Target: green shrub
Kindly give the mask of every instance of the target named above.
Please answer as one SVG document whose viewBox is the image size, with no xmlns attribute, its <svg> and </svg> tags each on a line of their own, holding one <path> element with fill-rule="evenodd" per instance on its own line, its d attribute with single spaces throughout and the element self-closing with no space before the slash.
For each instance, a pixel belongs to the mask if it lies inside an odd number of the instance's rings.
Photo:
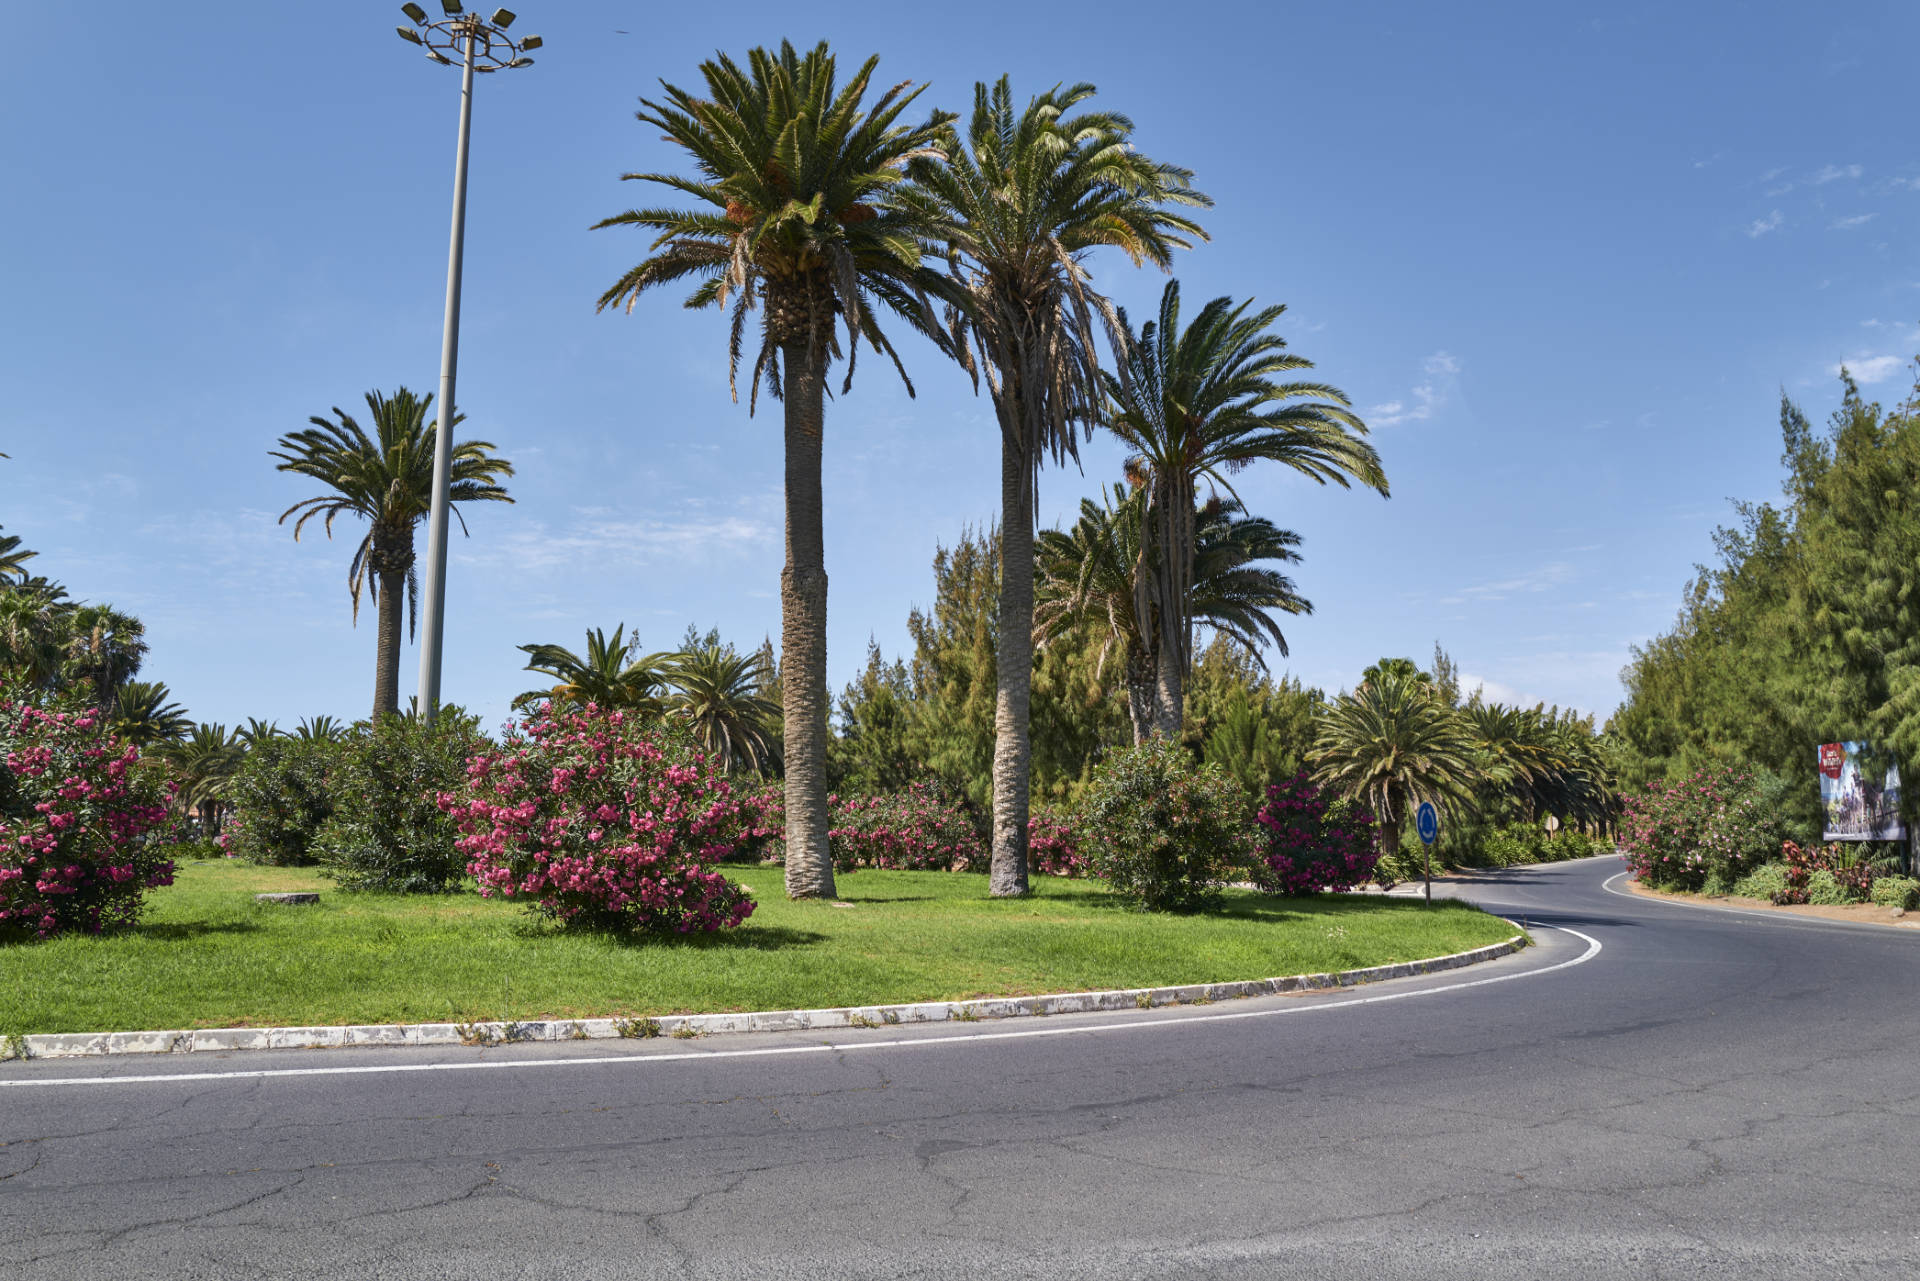
<svg viewBox="0 0 1920 1281">
<path fill-rule="evenodd" d="M 459 836 L 454 819 L 442 811 L 436 796 L 464 787 L 468 757 L 491 745 L 478 728 L 478 718 L 456 707 L 445 707 L 431 724 L 414 717 L 390 714 L 375 725 L 360 725 L 339 747 L 331 778 L 333 812 L 313 839 L 311 850 L 343 890 L 406 893 L 441 893 L 457 889 L 465 876 L 467 859 L 455 846 Z"/>
<path fill-rule="evenodd" d="M 1709 868 L 1700 888 L 1700 894 L 1712 897 L 1723 897 L 1733 891 L 1734 881 L 1727 869 L 1717 864 Z"/>
<path fill-rule="evenodd" d="M 1808 878 L 1806 889 L 1807 902 L 1811 904 L 1833 906 L 1846 904 L 1850 899 L 1846 889 L 1832 872 L 1824 868 L 1818 868 L 1811 872 Z"/>
<path fill-rule="evenodd" d="M 1772 857 L 1783 847 L 1786 783 L 1775 776 L 1748 774 L 1720 766 L 1700 771 L 1679 784 L 1656 779 L 1639 792 L 1622 797 L 1621 843 L 1631 872 L 1644 883 L 1661 888 L 1694 891 L 1702 887 L 1711 868 L 1721 868 L 1724 879 L 1737 879 L 1750 869 Z"/>
<path fill-rule="evenodd" d="M 1778 862 L 1761 865 L 1734 882 L 1731 893 L 1738 896 L 1778 902 L 1788 889 L 1787 869 Z"/>
<path fill-rule="evenodd" d="M 1191 753 L 1175 741 L 1157 738 L 1134 747 L 1113 751 L 1095 768 L 1082 799 L 1081 826 L 1092 873 L 1120 895 L 1150 911 L 1201 908 L 1219 898 L 1219 885 L 1251 862 L 1253 829 L 1245 814 L 1245 797 L 1238 783 L 1217 766 L 1196 766 Z"/>
<path fill-rule="evenodd" d="M 327 740 L 275 737 L 255 740 L 226 794 L 234 809 L 217 841 L 229 855 L 257 863 L 284 866 L 314 863 L 312 841 L 333 811 L 328 779 L 341 747 Z"/>
<path fill-rule="evenodd" d="M 1869 892 L 1870 901 L 1878 905 L 1910 910 L 1920 905 L 1920 880 L 1907 876 L 1893 875 L 1876 878 L 1872 883 Z"/>
</svg>

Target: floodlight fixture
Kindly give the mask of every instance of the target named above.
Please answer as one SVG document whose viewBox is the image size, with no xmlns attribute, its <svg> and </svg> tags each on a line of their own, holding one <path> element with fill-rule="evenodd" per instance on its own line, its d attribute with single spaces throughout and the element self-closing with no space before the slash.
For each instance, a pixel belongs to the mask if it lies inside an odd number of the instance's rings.
<svg viewBox="0 0 1920 1281">
<path fill-rule="evenodd" d="M 437 415 L 438 423 L 451 424 L 456 416 L 456 383 L 469 143 L 474 75 L 533 65 L 525 53 L 544 45 L 537 35 L 516 42 L 506 32 L 518 15 L 506 8 L 496 9 L 489 20 L 465 10 L 459 0 L 440 0 L 445 17 L 430 21 L 424 8 L 412 2 L 400 8 L 420 29 L 395 28 L 401 37 L 425 48 L 427 56 L 442 65 L 462 65 L 463 71 Z M 445 597 L 449 530 L 452 430 L 436 430 L 425 581 L 419 692 L 416 701 L 421 717 L 431 724 L 439 709 L 445 616 Z"/>
</svg>

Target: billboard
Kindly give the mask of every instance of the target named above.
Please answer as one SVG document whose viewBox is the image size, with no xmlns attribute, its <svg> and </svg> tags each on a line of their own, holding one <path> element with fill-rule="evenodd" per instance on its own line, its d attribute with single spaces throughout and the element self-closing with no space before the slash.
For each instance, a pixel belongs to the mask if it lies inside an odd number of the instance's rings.
<svg viewBox="0 0 1920 1281">
<path fill-rule="evenodd" d="M 1822 743 L 1818 749 L 1819 785 L 1825 817 L 1823 839 L 1827 841 L 1854 840 L 1901 840 L 1908 835 L 1899 811 L 1900 783 L 1897 765 L 1889 764 L 1883 779 L 1877 782 L 1861 773 L 1868 744 L 1857 742 Z"/>
</svg>

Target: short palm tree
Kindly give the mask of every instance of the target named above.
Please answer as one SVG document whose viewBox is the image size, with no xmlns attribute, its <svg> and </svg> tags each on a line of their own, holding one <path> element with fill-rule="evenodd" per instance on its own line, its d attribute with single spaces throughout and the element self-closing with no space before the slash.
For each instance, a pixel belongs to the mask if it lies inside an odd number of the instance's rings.
<svg viewBox="0 0 1920 1281">
<path fill-rule="evenodd" d="M 1096 248 L 1112 246 L 1138 265 L 1170 266 L 1173 251 L 1205 236 L 1198 224 L 1175 209 L 1211 203 L 1191 186 L 1192 172 L 1153 161 L 1131 145 L 1132 121 L 1117 112 L 1079 109 L 1097 90 L 1087 83 L 1049 90 L 1018 110 L 1006 76 L 993 85 L 977 84 L 965 138 L 956 138 L 944 156 L 913 162 L 914 186 L 899 195 L 902 207 L 918 211 L 950 246 L 958 357 L 969 370 L 984 372 L 994 404 L 1001 442 L 1001 557 L 990 894 L 1024 895 L 1031 761 L 1029 718 L 1032 654 L 1034 528 L 1037 475 L 1043 460 L 1077 456 L 1076 431 L 1091 430 L 1102 401 L 1098 333 L 1114 337 L 1119 322 L 1110 302 L 1093 288 L 1085 258 Z"/>
<path fill-rule="evenodd" d="M 787 42 L 776 52 L 754 48 L 744 68 L 723 55 L 702 64 L 704 96 L 664 84 L 664 101 L 643 99 L 637 118 L 688 152 L 695 176 L 632 172 L 624 178 L 662 184 L 698 202 L 700 208 L 635 208 L 596 225 L 640 227 L 655 234 L 650 255 L 602 294 L 599 307 L 632 306 L 648 288 L 684 280 L 695 282 L 687 307 L 731 307 L 729 346 L 730 382 L 737 377 L 749 315 L 759 310 L 760 336 L 750 374 L 750 413 L 762 382 L 784 408 L 786 560 L 782 573 L 782 685 L 785 723 L 787 890 L 793 897 L 834 896 L 828 839 L 826 626 L 827 584 L 823 553 L 821 476 L 826 380 L 832 360 L 845 356 L 847 390 L 862 339 L 906 373 L 878 321 L 883 308 L 940 343 L 947 342 L 926 291 L 939 286 L 940 274 L 926 265 L 927 229 L 912 213 L 884 199 L 911 160 L 935 147 L 951 115 L 935 112 L 919 126 L 897 123 L 921 90 L 895 85 L 862 110 L 878 59 L 870 57 L 842 87 L 825 42 L 802 56 Z"/>
<path fill-rule="evenodd" d="M 1389 487 L 1377 453 L 1363 438 L 1367 430 L 1343 393 L 1328 384 L 1290 379 L 1313 363 L 1287 351 L 1284 340 L 1270 329 L 1285 310 L 1280 305 L 1256 311 L 1223 296 L 1208 303 L 1187 329 L 1180 328 L 1179 283 L 1171 280 L 1163 291 L 1158 316 L 1128 336 L 1121 372 L 1104 376 L 1110 404 L 1105 423 L 1130 450 L 1128 474 L 1147 490 L 1147 543 L 1156 555 L 1141 562 L 1140 591 L 1160 601 L 1184 601 L 1194 571 L 1196 490 L 1202 479 L 1232 495 L 1231 475 L 1261 459 L 1285 465 L 1321 483 L 1361 483 L 1386 495 Z M 1160 733 L 1178 734 L 1184 699 L 1184 682 L 1191 665 L 1193 618 L 1179 609 L 1160 610 L 1158 646 L 1165 659 L 1156 666 L 1156 725 Z"/>
<path fill-rule="evenodd" d="M 236 732 L 242 743 L 250 749 L 254 744 L 267 740 L 284 736 L 276 722 L 264 721 L 257 718 L 249 717 L 246 724 L 237 728 Z"/>
<path fill-rule="evenodd" d="M 1123 664 L 1136 743 L 1155 733 L 1156 614 L 1141 610 L 1135 570 L 1140 558 L 1145 495 L 1117 484 L 1104 504 L 1083 499 L 1080 519 L 1070 531 L 1042 530 L 1037 546 L 1034 640 L 1043 646 L 1077 632 L 1098 639 L 1097 669 L 1114 660 Z M 1196 514 L 1196 572 L 1189 585 L 1186 611 L 1198 624 L 1212 627 L 1246 651 L 1264 669 L 1263 648 L 1272 643 L 1283 656 L 1288 652 L 1283 631 L 1269 612 L 1311 613 L 1312 605 L 1298 595 L 1290 579 L 1266 563 L 1297 561 L 1298 537 L 1262 518 L 1245 516 L 1237 501 L 1215 497 Z"/>
<path fill-rule="evenodd" d="M 153 744 L 176 741 L 187 736 L 193 730 L 193 723 L 183 707 L 171 701 L 172 693 L 163 682 L 136 681 L 125 682 L 117 692 L 111 727 L 114 733 L 144 749 Z"/>
<path fill-rule="evenodd" d="M 298 513 L 293 533 L 297 541 L 307 521 L 321 516 L 328 538 L 338 516 L 359 516 L 370 525 L 348 567 L 348 585 L 356 621 L 363 586 L 379 608 L 373 719 L 397 712 L 402 600 L 407 600 L 410 633 L 417 615 L 414 528 L 430 511 L 437 425 L 426 420 L 434 397 L 418 397 L 403 386 L 390 397 L 371 390 L 365 398 L 371 418 L 372 436 L 339 407 L 332 410 L 338 422 L 315 416 L 311 427 L 282 436 L 271 456 L 281 460 L 277 468 L 312 478 L 334 491 L 296 503 L 280 516 L 281 523 Z M 459 503 L 482 501 L 513 502 L 500 481 L 514 472 L 511 463 L 495 454 L 489 441 L 459 441 L 453 445 L 449 490 L 450 509 L 467 532 Z"/>
<path fill-rule="evenodd" d="M 43 579 L 28 579 L 0 589 L 0 667 L 37 687 L 48 688 L 58 683 L 66 657 L 65 646 L 69 635 L 67 619 L 74 607 L 61 586 Z"/>
<path fill-rule="evenodd" d="M 668 715 L 684 721 L 714 764 L 724 771 L 747 770 L 764 774 L 776 759 L 773 728 L 777 724 L 780 708 L 760 693 L 769 676 L 759 655 L 739 655 L 728 646 L 711 645 L 670 656 L 664 669 L 665 680 L 675 691 L 667 700 Z"/>
<path fill-rule="evenodd" d="M 225 803 L 225 793 L 245 760 L 245 749 L 238 734 L 217 723 L 196 725 L 189 736 L 161 745 L 160 755 L 167 763 L 178 786 L 174 801 L 184 812 L 197 818 L 208 836 L 217 835 Z"/>
<path fill-rule="evenodd" d="M 303 718 L 296 724 L 296 728 L 288 737 L 304 742 L 337 743 L 345 740 L 349 731 L 347 727 L 331 715 L 323 714 L 318 716 Z"/>
<path fill-rule="evenodd" d="M 527 691 L 513 699 L 512 707 L 520 711 L 544 701 L 582 705 L 592 703 L 604 708 L 639 711 L 651 715 L 663 710 L 664 670 L 669 654 L 634 655 L 638 638 L 626 639 L 622 623 L 609 639 L 599 627 L 587 631 L 584 657 L 558 644 L 538 643 L 517 647 L 530 656 L 525 669 L 551 677 L 555 683 L 549 687 Z"/>
<path fill-rule="evenodd" d="M 1401 826 L 1413 808 L 1425 800 L 1471 810 L 1482 768 L 1472 727 L 1463 715 L 1435 694 L 1432 684 L 1390 669 L 1330 703 L 1323 714 L 1315 736 L 1316 779 L 1345 796 L 1359 799 L 1374 811 L 1382 853 L 1396 849 Z"/>
</svg>

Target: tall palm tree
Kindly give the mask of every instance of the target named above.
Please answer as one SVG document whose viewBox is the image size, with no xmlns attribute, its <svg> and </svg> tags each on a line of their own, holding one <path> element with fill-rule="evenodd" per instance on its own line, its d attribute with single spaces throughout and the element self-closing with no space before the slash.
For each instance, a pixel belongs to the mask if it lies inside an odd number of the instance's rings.
<svg viewBox="0 0 1920 1281">
<path fill-rule="evenodd" d="M 104 604 L 79 604 L 65 614 L 66 637 L 62 679 L 71 686 L 84 686 L 96 708 L 112 708 L 118 690 L 138 673 L 149 647 L 144 638 L 144 626 L 138 619 Z"/>
<path fill-rule="evenodd" d="M 598 627 L 587 631 L 584 657 L 558 644 L 530 644 L 517 647 L 530 656 L 525 669 L 549 676 L 556 682 L 550 687 L 525 692 L 512 700 L 514 709 L 526 709 L 544 700 L 556 703 L 596 704 L 604 708 L 632 710 L 654 715 L 663 710 L 664 671 L 670 655 L 657 653 L 636 658 L 638 638 L 626 639 L 622 623 L 610 639 Z"/>
<path fill-rule="evenodd" d="M 782 685 L 785 721 L 787 890 L 792 897 L 834 896 L 828 839 L 826 627 L 827 581 L 823 553 L 821 466 L 826 378 L 833 359 L 846 357 L 845 392 L 862 339 L 907 375 L 877 318 L 882 307 L 944 346 L 948 341 L 926 293 L 941 277 L 924 262 L 932 244 L 916 214 L 884 198 L 912 159 L 935 147 L 951 114 L 935 112 L 921 125 L 901 125 L 898 118 L 923 90 L 898 84 L 862 109 L 878 60 L 870 57 L 841 88 L 834 58 L 824 41 L 803 56 L 784 41 L 778 52 L 754 48 L 744 69 L 724 54 L 702 64 L 704 97 L 663 83 L 664 101 L 643 99 L 637 118 L 686 150 L 696 176 L 632 172 L 623 177 L 666 185 L 704 207 L 633 209 L 595 225 L 639 227 L 656 233 L 649 256 L 600 296 L 599 307 L 632 306 L 647 288 L 691 278 L 690 308 L 732 306 L 729 343 L 730 384 L 737 378 L 749 314 L 760 312 L 760 339 L 750 374 L 750 414 L 762 383 L 784 408 L 786 533 L 782 588 Z M 847 330 L 844 353 L 836 328 Z"/>
<path fill-rule="evenodd" d="M 665 678 L 676 692 L 667 699 L 668 715 L 684 720 L 714 763 L 726 773 L 740 768 L 763 774 L 776 758 L 773 730 L 780 708 L 758 692 L 769 676 L 759 655 L 738 655 L 730 646 L 710 645 L 671 656 L 665 668 Z"/>
<path fill-rule="evenodd" d="M 1104 504 L 1083 499 L 1080 519 L 1070 531 L 1042 530 L 1037 545 L 1034 638 L 1043 646 L 1078 631 L 1099 638 L 1098 670 L 1115 660 L 1123 665 L 1136 743 L 1155 732 L 1155 615 L 1139 609 L 1135 570 L 1140 554 L 1145 495 L 1117 484 Z M 1269 612 L 1311 613 L 1312 604 L 1299 596 L 1291 580 L 1265 562 L 1296 562 L 1298 537 L 1262 518 L 1245 516 L 1238 502 L 1217 496 L 1196 513 L 1196 571 L 1189 584 L 1186 611 L 1198 625 L 1211 626 L 1247 652 L 1264 671 L 1263 649 L 1272 643 L 1284 657 L 1288 652 L 1285 636 Z"/>
<path fill-rule="evenodd" d="M 67 617 L 75 607 L 59 584 L 36 578 L 22 580 L 0 589 L 0 667 L 35 686 L 45 688 L 58 684 L 66 657 Z"/>
<path fill-rule="evenodd" d="M 1194 565 L 1196 490 L 1202 478 L 1233 495 L 1229 476 L 1262 459 L 1287 466 L 1321 483 L 1362 483 L 1386 496 L 1389 487 L 1377 453 L 1363 438 L 1367 429 L 1342 392 L 1328 384 L 1290 379 L 1313 363 L 1287 351 L 1284 340 L 1270 329 L 1285 310 L 1280 305 L 1255 311 L 1224 296 L 1208 303 L 1185 331 L 1180 328 L 1179 283 L 1171 280 L 1163 291 L 1158 316 L 1128 336 L 1120 374 L 1104 376 L 1110 404 L 1106 424 L 1132 452 L 1127 470 L 1148 492 L 1147 542 L 1158 554 L 1141 560 L 1137 590 L 1162 602 L 1184 602 Z M 1178 734 L 1192 652 L 1192 618 L 1179 608 L 1163 608 L 1158 615 L 1156 721 L 1159 733 Z"/>
<path fill-rule="evenodd" d="M 366 394 L 373 436 L 337 406 L 332 411 L 338 422 L 312 416 L 312 427 L 283 435 L 270 456 L 281 460 L 277 468 L 315 479 L 334 492 L 296 503 L 280 516 L 281 523 L 299 513 L 293 532 L 296 542 L 308 520 L 322 516 L 328 538 L 341 515 L 364 517 L 369 526 L 349 565 L 348 584 L 356 623 L 363 586 L 379 608 L 373 719 L 398 711 L 402 595 L 407 601 L 409 635 L 417 619 L 414 528 L 428 513 L 431 501 L 437 423 L 427 422 L 433 396 L 418 397 L 403 386 L 390 397 L 373 390 Z M 493 443 L 469 440 L 453 444 L 448 501 L 465 534 L 465 522 L 457 503 L 480 501 L 513 502 L 500 480 L 514 473 L 510 462 L 494 453 Z"/>
<path fill-rule="evenodd" d="M 191 733 L 194 724 L 183 707 L 171 701 L 173 695 L 164 682 L 135 681 L 126 682 L 117 691 L 111 727 L 115 734 L 143 748 L 158 743 L 177 741 Z"/>
<path fill-rule="evenodd" d="M 1069 116 L 1097 92 L 1090 83 L 1049 90 L 1018 110 L 1006 76 L 991 87 L 979 82 L 965 138 L 956 138 L 943 156 L 913 162 L 914 187 L 899 194 L 900 203 L 936 223 L 949 246 L 957 324 L 955 352 L 967 369 L 985 372 L 1001 436 L 1001 563 L 995 733 L 991 895 L 1027 893 L 1026 849 L 1031 761 L 1029 715 L 1032 656 L 1034 521 L 1038 469 L 1045 458 L 1077 457 L 1076 428 L 1090 431 L 1102 400 L 1097 329 L 1114 337 L 1119 321 L 1109 301 L 1093 289 L 1085 259 L 1096 247 L 1113 246 L 1134 262 L 1169 267 L 1173 250 L 1205 237 L 1199 225 L 1173 208 L 1211 204 L 1191 186 L 1191 171 L 1153 161 L 1131 146 L 1132 121 L 1117 112 L 1088 110 Z"/>
<path fill-rule="evenodd" d="M 1360 799 L 1374 810 L 1382 853 L 1396 849 L 1402 823 L 1419 802 L 1450 803 L 1471 810 L 1482 768 L 1470 722 L 1436 694 L 1431 683 L 1390 668 L 1331 703 L 1323 714 L 1315 738 L 1316 778 L 1344 795 Z"/>
</svg>

